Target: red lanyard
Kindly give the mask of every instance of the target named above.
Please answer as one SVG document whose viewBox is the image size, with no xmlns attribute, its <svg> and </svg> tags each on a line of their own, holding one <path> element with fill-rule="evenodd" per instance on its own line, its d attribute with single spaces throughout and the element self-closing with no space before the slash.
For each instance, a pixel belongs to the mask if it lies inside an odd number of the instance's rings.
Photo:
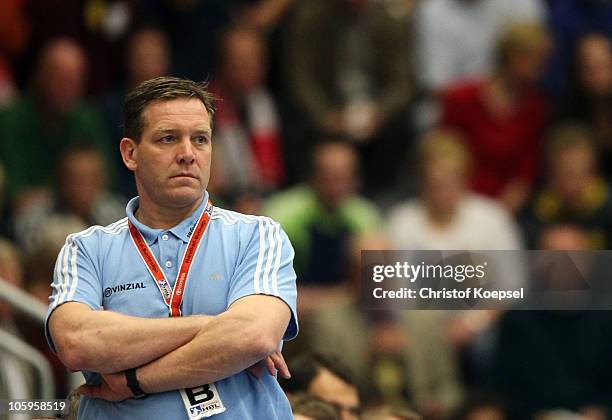
<svg viewBox="0 0 612 420">
<path fill-rule="evenodd" d="M 162 296 L 170 311 L 170 316 L 181 316 L 181 305 L 190 269 L 193 261 L 196 255 L 203 236 L 208 226 L 212 212 L 212 202 L 209 200 L 204 210 L 200 216 L 194 229 L 181 263 L 173 291 L 170 287 L 160 266 L 156 260 L 138 229 L 133 225 L 131 221 L 128 221 L 129 229 L 133 242 L 149 271 L 155 281 Z"/>
</svg>

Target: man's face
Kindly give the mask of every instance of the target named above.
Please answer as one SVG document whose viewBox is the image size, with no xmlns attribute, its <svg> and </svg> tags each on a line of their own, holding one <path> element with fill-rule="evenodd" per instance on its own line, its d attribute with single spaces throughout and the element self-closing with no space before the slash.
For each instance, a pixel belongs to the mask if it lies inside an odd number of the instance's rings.
<svg viewBox="0 0 612 420">
<path fill-rule="evenodd" d="M 167 43 L 162 34 L 152 30 L 150 31 L 144 31 L 133 38 L 130 44 L 130 50 L 128 56 L 128 70 L 131 81 L 136 85 L 146 80 L 166 75 L 169 68 L 169 53 Z"/>
<path fill-rule="evenodd" d="M 550 49 L 548 42 L 541 45 L 535 45 L 528 50 L 522 51 L 516 51 L 512 53 L 509 60 L 508 69 L 514 79 L 524 85 L 530 86 L 539 82 L 546 69 L 547 62 Z"/>
<path fill-rule="evenodd" d="M 148 105 L 143 112 L 144 127 L 140 142 L 135 145 L 132 163 L 127 166 L 135 172 L 136 181 L 139 193 L 143 199 L 149 199 L 159 206 L 170 208 L 184 208 L 192 205 L 203 196 L 209 181 L 212 149 L 210 117 L 203 103 L 197 99 L 174 99 L 154 102 Z"/>
<path fill-rule="evenodd" d="M 612 92 L 612 51 L 610 43 L 605 37 L 596 35 L 587 37 L 580 42 L 578 49 L 578 57 L 579 77 L 582 84 L 591 95 L 599 97 L 604 97 L 609 96 Z"/>
<path fill-rule="evenodd" d="M 245 33 L 236 33 L 229 36 L 225 43 L 225 53 L 223 70 L 223 77 L 232 94 L 244 97 L 250 94 L 262 84 L 265 74 L 265 54 L 264 49 L 260 41 L 256 36 Z"/>
<path fill-rule="evenodd" d="M 336 208 L 344 200 L 355 192 L 357 181 L 357 157 L 354 151 L 342 145 L 328 145 L 317 152 L 314 161 L 313 169 L 312 184 L 320 200 L 329 208 Z"/>
<path fill-rule="evenodd" d="M 86 78 L 86 63 L 84 54 L 78 46 L 70 41 L 63 40 L 55 43 L 46 53 L 39 66 L 38 73 L 38 87 L 47 107 L 52 111 L 60 114 L 68 111 L 79 99 L 82 95 L 84 90 Z"/>
<path fill-rule="evenodd" d="M 308 391 L 311 395 L 315 396 L 339 408 L 342 420 L 357 420 L 359 416 L 359 409 L 360 403 L 357 389 L 352 385 L 345 382 L 326 369 L 321 369 L 320 371 L 310 384 Z"/>
<path fill-rule="evenodd" d="M 592 153 L 587 147 L 574 147 L 574 148 L 563 150 L 557 153 L 553 163 L 552 174 L 552 184 L 555 190 L 561 195 L 562 199 L 569 203 L 577 204 L 583 199 L 583 195 L 594 177 L 594 158 Z"/>
<path fill-rule="evenodd" d="M 62 200 L 66 207 L 77 214 L 85 217 L 89 215 L 92 205 L 95 205 L 100 195 L 106 187 L 106 174 L 102 157 L 97 153 L 93 151 L 83 151 L 70 154 L 63 159 L 60 175 L 60 181 L 59 188 Z"/>
<path fill-rule="evenodd" d="M 423 197 L 429 210 L 435 213 L 447 214 L 455 210 L 463 196 L 466 182 L 465 174 L 458 163 L 451 159 L 443 157 L 430 159 L 425 165 L 423 171 Z"/>
</svg>

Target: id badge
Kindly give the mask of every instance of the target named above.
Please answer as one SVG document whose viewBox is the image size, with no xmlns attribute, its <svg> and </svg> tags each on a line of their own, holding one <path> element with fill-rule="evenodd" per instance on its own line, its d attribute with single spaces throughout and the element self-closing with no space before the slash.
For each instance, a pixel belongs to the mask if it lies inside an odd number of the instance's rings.
<svg viewBox="0 0 612 420">
<path fill-rule="evenodd" d="M 208 417 L 224 412 L 226 409 L 223 404 L 215 384 L 213 383 L 191 388 L 181 389 L 180 392 L 189 420 L 196 420 Z"/>
</svg>

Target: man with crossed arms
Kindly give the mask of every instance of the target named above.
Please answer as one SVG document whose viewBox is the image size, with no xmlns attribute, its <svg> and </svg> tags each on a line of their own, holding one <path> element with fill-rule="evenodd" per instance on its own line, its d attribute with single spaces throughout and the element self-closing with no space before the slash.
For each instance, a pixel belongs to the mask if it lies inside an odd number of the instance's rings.
<svg viewBox="0 0 612 420">
<path fill-rule="evenodd" d="M 213 99 L 203 86 L 188 80 L 167 77 L 145 81 L 127 96 L 124 107 L 125 136 L 119 146 L 125 165 L 134 172 L 139 196 L 127 203 L 127 217 L 106 227 L 95 226 L 68 237 L 56 263 L 46 331 L 50 346 L 70 370 L 82 370 L 88 383 L 81 388 L 80 419 L 197 419 L 212 416 L 216 419 L 292 419 L 291 408 L 275 377 L 262 371 L 262 366 L 272 374 L 277 367 L 283 376 L 290 375 L 280 353 L 281 341 L 293 338 L 297 333 L 295 272 L 292 265 L 294 253 L 289 240 L 278 224 L 267 218 L 243 215 L 212 206 L 206 191 L 210 175 Z"/>
</svg>

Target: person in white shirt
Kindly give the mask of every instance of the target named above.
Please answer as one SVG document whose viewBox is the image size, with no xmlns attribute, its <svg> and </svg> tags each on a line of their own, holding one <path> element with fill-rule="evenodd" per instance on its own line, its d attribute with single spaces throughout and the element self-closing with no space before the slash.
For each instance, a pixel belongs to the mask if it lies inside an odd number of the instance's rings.
<svg viewBox="0 0 612 420">
<path fill-rule="evenodd" d="M 420 164 L 421 188 L 420 196 L 398 204 L 391 210 L 387 220 L 387 231 L 394 249 L 409 250 L 517 250 L 522 248 L 521 234 L 518 227 L 504 207 L 493 200 L 469 191 L 467 185 L 470 162 L 470 157 L 458 134 L 451 131 L 436 130 L 425 135 L 421 141 L 418 160 Z M 446 343 L 467 357 L 477 375 L 484 375 L 489 367 L 494 330 L 490 328 L 501 312 L 493 309 L 492 311 L 420 311 L 422 318 L 442 329 Z M 514 285 L 523 280 L 520 268 L 508 263 L 505 253 L 499 261 L 504 264 L 503 277 L 498 279 L 501 283 Z"/>
<path fill-rule="evenodd" d="M 512 250 L 521 248 L 520 232 L 509 213 L 496 201 L 467 190 L 467 179 L 470 158 L 457 135 L 449 131 L 435 131 L 426 135 L 420 146 L 420 166 L 422 191 L 419 197 L 398 204 L 391 209 L 388 219 L 388 232 L 395 249 L 420 250 Z"/>
</svg>

